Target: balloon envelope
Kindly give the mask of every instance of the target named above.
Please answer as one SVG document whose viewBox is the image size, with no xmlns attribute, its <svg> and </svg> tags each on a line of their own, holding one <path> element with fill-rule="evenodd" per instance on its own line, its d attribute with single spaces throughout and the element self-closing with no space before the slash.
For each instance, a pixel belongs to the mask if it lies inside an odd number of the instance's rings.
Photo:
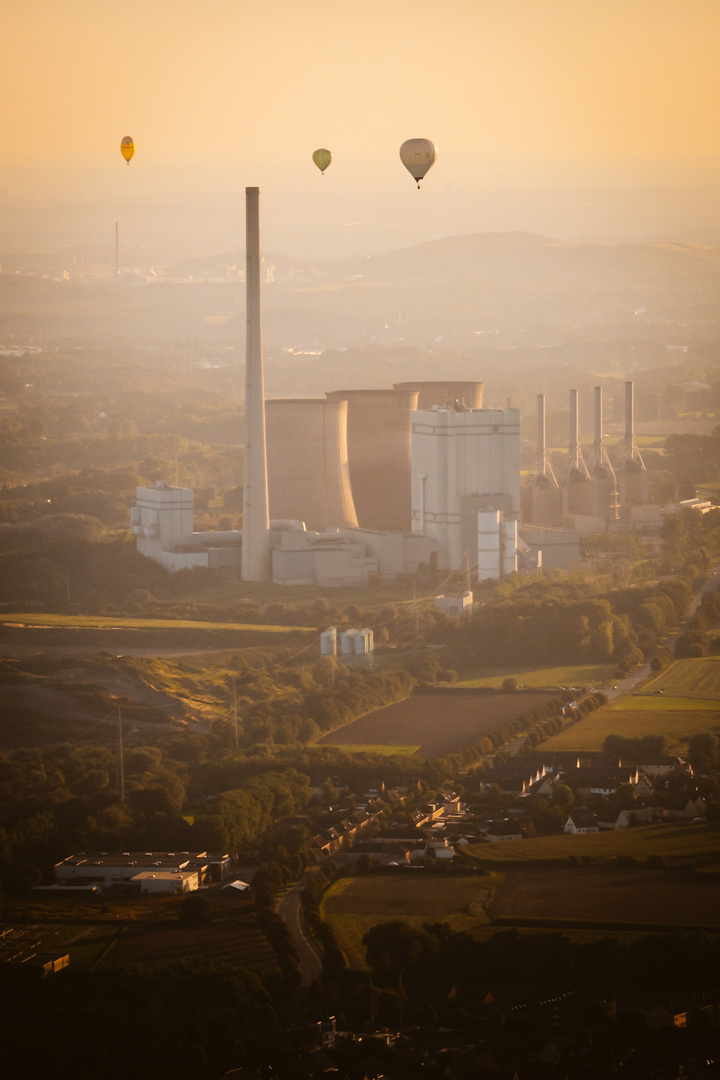
<svg viewBox="0 0 720 1080">
<path fill-rule="evenodd" d="M 327 149 L 321 148 L 314 151 L 312 157 L 313 161 L 323 174 L 332 161 L 332 153 Z"/>
<path fill-rule="evenodd" d="M 435 162 L 437 155 L 437 148 L 431 140 L 420 138 L 405 140 L 400 149 L 400 159 L 418 184 Z"/>
<path fill-rule="evenodd" d="M 129 165 L 130 160 L 134 154 L 135 150 L 133 139 L 129 136 L 124 136 L 121 141 L 121 154 Z"/>
</svg>

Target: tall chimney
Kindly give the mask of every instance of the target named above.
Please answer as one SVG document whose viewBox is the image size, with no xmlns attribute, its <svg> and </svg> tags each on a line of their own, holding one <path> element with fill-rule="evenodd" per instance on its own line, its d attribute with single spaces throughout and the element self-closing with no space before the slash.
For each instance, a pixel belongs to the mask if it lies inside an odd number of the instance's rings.
<svg viewBox="0 0 720 1080">
<path fill-rule="evenodd" d="M 597 385 L 594 389 L 594 415 L 595 431 L 592 462 L 590 471 L 594 487 L 594 513 L 608 520 L 617 520 L 619 515 L 618 510 L 618 496 L 616 476 L 604 444 L 603 431 L 603 414 L 602 387 Z"/>
<path fill-rule="evenodd" d="M 246 188 L 246 311 L 245 444 L 241 574 L 244 581 L 264 582 L 271 580 L 271 567 L 266 448 L 260 284 L 259 188 Z"/>
<path fill-rule="evenodd" d="M 569 439 L 568 468 L 568 481 L 573 482 L 586 481 L 590 479 L 589 474 L 579 444 L 578 395 L 577 389 L 570 389 L 570 416 Z"/>
<path fill-rule="evenodd" d="M 635 443 L 634 430 L 634 385 L 632 381 L 625 381 L 625 421 L 624 458 L 622 472 L 645 472 L 645 466 L 640 452 Z"/>
<path fill-rule="evenodd" d="M 537 394 L 537 452 L 535 482 L 537 486 L 557 488 L 557 482 L 547 454 L 546 441 L 545 406 L 545 394 Z"/>
</svg>

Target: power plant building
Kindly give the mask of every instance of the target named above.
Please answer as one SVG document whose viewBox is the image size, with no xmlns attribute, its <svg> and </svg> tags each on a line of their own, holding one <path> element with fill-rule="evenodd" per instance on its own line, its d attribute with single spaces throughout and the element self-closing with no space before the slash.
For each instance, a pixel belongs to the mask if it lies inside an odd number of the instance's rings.
<svg viewBox="0 0 720 1080">
<path fill-rule="evenodd" d="M 506 523 L 516 521 L 520 515 L 519 411 L 513 408 L 468 410 L 457 407 L 415 412 L 412 423 L 412 529 L 440 543 L 439 568 L 450 570 L 466 564 L 474 568 L 478 563 L 478 512 L 483 511 L 500 511 Z"/>
<path fill-rule="evenodd" d="M 197 567 L 216 569 L 224 567 L 240 567 L 241 533 L 235 530 L 216 532 L 194 532 L 194 498 L 192 489 L 171 486 L 164 481 L 157 481 L 154 487 L 136 487 L 136 504 L 131 510 L 131 531 L 136 538 L 138 551 L 172 572 Z"/>
</svg>

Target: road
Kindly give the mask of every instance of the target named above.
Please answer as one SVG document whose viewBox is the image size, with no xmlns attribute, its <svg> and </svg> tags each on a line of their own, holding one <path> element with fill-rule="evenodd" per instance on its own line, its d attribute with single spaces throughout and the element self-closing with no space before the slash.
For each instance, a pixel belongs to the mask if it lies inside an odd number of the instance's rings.
<svg viewBox="0 0 720 1080">
<path fill-rule="evenodd" d="M 302 878 L 282 896 L 277 908 L 278 913 L 290 930 L 298 955 L 301 972 L 301 989 L 310 986 L 320 975 L 322 963 L 322 951 L 313 938 L 306 924 L 301 902 L 301 893 L 306 881 Z"/>
<path fill-rule="evenodd" d="M 639 684 L 651 675 L 649 662 L 643 664 L 629 675 L 619 680 L 614 686 L 603 691 L 608 699 L 612 700 L 630 692 Z M 710 570 L 701 587 L 695 594 L 688 610 L 685 622 L 694 615 L 702 600 L 705 593 L 714 589 L 720 585 L 720 564 Z M 663 644 L 672 653 L 676 640 L 684 631 L 684 622 L 675 634 L 670 636 Z"/>
</svg>

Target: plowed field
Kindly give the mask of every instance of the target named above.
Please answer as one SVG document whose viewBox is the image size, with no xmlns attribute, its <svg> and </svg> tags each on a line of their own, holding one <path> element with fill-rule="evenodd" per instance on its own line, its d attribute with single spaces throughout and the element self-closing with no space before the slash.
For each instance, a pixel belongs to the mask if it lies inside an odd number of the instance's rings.
<svg viewBox="0 0 720 1080">
<path fill-rule="evenodd" d="M 449 692 L 416 695 L 368 714 L 323 738 L 319 745 L 347 745 L 362 746 L 395 745 L 419 746 L 418 754 L 429 759 L 438 758 L 475 743 L 493 731 L 506 720 L 514 718 L 539 705 L 547 703 L 555 696 L 552 692 L 523 693 Z"/>
<path fill-rule="evenodd" d="M 696 874 L 688 868 L 668 869 L 617 869 L 586 868 L 520 871 L 508 871 L 496 886 L 486 909 L 491 918 L 511 921 L 516 918 L 543 921 L 567 920 L 585 922 L 698 927 L 720 927 L 720 874 Z"/>
<path fill-rule="evenodd" d="M 140 964 L 144 967 L 160 967 L 184 958 L 208 961 L 222 961 L 262 972 L 275 970 L 277 965 L 273 951 L 262 933 L 252 926 L 230 926 L 226 924 L 187 926 L 175 922 L 164 924 L 141 924 L 128 926 L 103 959 L 103 966 L 124 966 L 130 964 Z"/>
</svg>

